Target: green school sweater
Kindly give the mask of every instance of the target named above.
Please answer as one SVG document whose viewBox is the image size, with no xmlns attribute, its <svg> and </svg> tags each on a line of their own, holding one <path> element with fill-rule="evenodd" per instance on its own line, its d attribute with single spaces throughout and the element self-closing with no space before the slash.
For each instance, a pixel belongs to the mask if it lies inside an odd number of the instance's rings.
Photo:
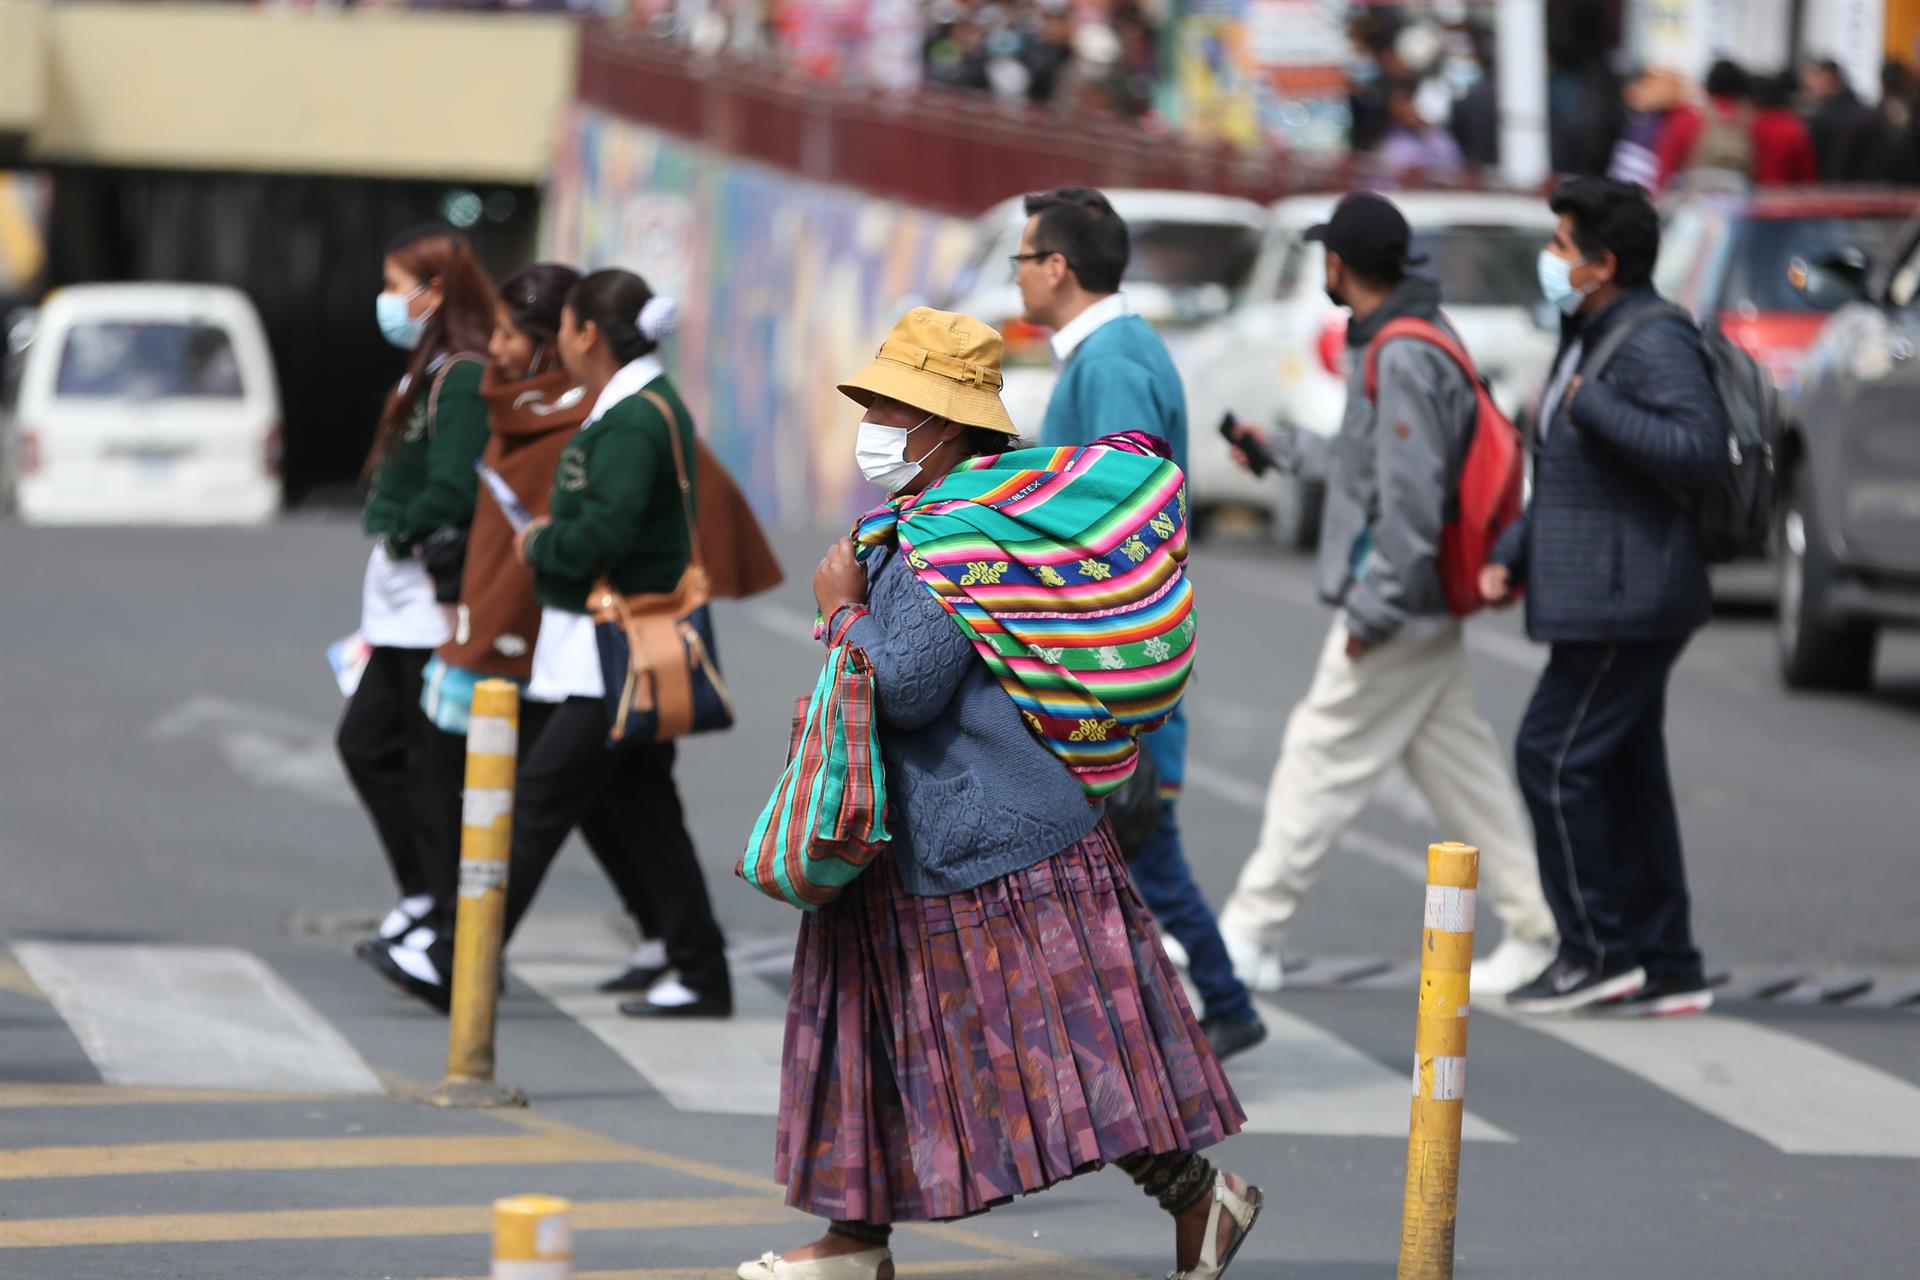
<svg viewBox="0 0 1920 1280">
<path fill-rule="evenodd" d="M 366 533 L 385 539 L 389 550 L 397 559 L 410 554 L 412 547 L 437 529 L 470 525 L 476 501 L 477 475 L 473 466 L 488 441 L 488 410 L 478 391 L 485 365 L 476 359 L 460 359 L 448 367 L 436 397 L 429 388 L 416 403 L 402 435 L 377 463 L 362 522 Z"/>
<path fill-rule="evenodd" d="M 559 460 L 548 524 L 526 541 L 527 561 L 534 571 L 534 593 L 543 605 L 583 612 L 590 588 L 603 575 L 623 594 L 668 592 L 676 587 L 690 559 L 692 547 L 682 505 L 666 418 L 648 399 L 636 394 L 620 401 L 568 443 Z M 664 375 L 646 386 L 673 406 L 691 482 L 695 480 L 695 431 L 690 413 Z"/>
</svg>

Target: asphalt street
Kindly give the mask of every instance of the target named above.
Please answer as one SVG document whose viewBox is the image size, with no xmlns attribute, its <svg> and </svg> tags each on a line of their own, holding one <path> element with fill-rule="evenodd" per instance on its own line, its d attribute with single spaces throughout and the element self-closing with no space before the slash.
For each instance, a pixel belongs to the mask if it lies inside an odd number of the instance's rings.
<svg viewBox="0 0 1920 1280">
<path fill-rule="evenodd" d="M 741 715 L 733 733 L 684 745 L 678 776 L 740 974 L 742 1013 L 731 1023 L 640 1035 L 589 988 L 616 965 L 623 945 L 610 891 L 579 848 L 564 854 L 514 952 L 500 1032 L 500 1076 L 532 1095 L 526 1113 L 451 1113 L 410 1100 L 443 1066 L 445 1022 L 388 992 L 347 954 L 351 930 L 389 905 L 385 868 L 331 750 L 340 705 L 321 651 L 355 625 L 365 544 L 349 519 L 313 515 L 250 531 L 0 529 L 0 1266 L 0 1277 L 456 1277 L 486 1272 L 486 1203 L 531 1189 L 573 1197 L 582 1276 L 729 1276 L 736 1260 L 810 1238 L 769 1180 L 784 963 L 796 916 L 733 880 L 732 863 L 780 765 L 791 704 L 817 671 L 807 580 L 827 534 L 782 537 L 790 583 L 767 599 L 719 607 L 722 653 Z M 1791 697 L 1774 681 L 1768 618 L 1734 606 L 1688 650 L 1674 684 L 1670 732 L 1700 940 L 1727 996 L 1715 1016 L 1648 1026 L 1475 1018 L 1459 1233 L 1462 1278 L 1908 1278 L 1920 1273 L 1920 1009 L 1889 1007 L 1920 979 L 1915 833 L 1920 827 L 1920 640 L 1888 642 L 1872 698 Z M 1276 1039 L 1232 1065 L 1253 1122 L 1219 1157 L 1266 1189 L 1269 1208 L 1233 1276 L 1341 1280 L 1390 1275 L 1398 1240 L 1423 848 L 1438 832 L 1410 783 L 1397 779 L 1369 809 L 1316 888 L 1289 943 L 1300 981 L 1264 1006 Z M 1329 616 L 1312 601 L 1307 565 L 1251 542 L 1196 552 L 1202 648 L 1184 823 L 1190 860 L 1217 905 L 1251 844 L 1287 709 L 1305 687 Z M 1153 1276 L 1170 1266 L 1168 1233 L 1117 1174 L 1087 1177 L 966 1224 L 901 1237 L 901 1274 Z M 1482 708 L 1508 741 L 1543 657 L 1505 616 L 1475 622 L 1469 643 Z"/>
</svg>

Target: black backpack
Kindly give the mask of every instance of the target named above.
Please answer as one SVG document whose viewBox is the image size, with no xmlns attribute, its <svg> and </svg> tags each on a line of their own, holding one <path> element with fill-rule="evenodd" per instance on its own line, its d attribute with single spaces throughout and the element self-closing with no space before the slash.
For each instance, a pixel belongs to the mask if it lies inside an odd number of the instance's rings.
<svg viewBox="0 0 1920 1280">
<path fill-rule="evenodd" d="M 1715 317 L 1701 329 L 1702 345 L 1728 423 L 1727 446 L 1729 464 L 1719 484 L 1694 502 L 1702 555 L 1710 564 L 1765 556 L 1772 536 L 1778 487 L 1773 443 L 1784 438 L 1791 416 L 1769 374 L 1754 358 L 1725 335 Z M 1620 319 L 1592 352 L 1582 355 L 1582 377 L 1597 376 L 1640 325 L 1664 316 L 1677 316 L 1692 324 L 1692 316 L 1669 302 L 1644 306 Z"/>
</svg>

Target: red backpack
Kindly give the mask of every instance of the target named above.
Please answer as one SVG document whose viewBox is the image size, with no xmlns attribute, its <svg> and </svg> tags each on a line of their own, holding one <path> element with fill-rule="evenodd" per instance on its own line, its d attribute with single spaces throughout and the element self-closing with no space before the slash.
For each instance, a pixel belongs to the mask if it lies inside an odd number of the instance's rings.
<svg viewBox="0 0 1920 1280">
<path fill-rule="evenodd" d="M 1464 372 L 1475 391 L 1476 411 L 1458 478 L 1457 493 L 1441 535 L 1437 566 L 1448 605 L 1453 615 L 1464 618 L 1485 606 L 1478 580 L 1499 537 L 1521 512 L 1524 453 L 1516 429 L 1493 401 L 1469 354 L 1448 332 L 1425 320 L 1403 317 L 1388 322 L 1369 346 L 1366 356 L 1366 389 L 1369 402 L 1377 399 L 1377 359 L 1381 345 L 1397 337 L 1413 338 L 1438 348 Z"/>
</svg>

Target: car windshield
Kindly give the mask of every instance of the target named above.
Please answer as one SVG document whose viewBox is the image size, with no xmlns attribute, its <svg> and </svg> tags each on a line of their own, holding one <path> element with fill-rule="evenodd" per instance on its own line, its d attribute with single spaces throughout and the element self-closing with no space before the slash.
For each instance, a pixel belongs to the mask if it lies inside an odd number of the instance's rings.
<svg viewBox="0 0 1920 1280">
<path fill-rule="evenodd" d="M 1259 229 L 1233 223 L 1197 222 L 1142 222 L 1129 224 L 1131 255 L 1125 282 L 1152 284 L 1174 289 L 1215 285 L 1231 291 L 1240 288 L 1260 246 Z"/>
<path fill-rule="evenodd" d="M 1551 233 L 1541 230 L 1500 225 L 1486 226 L 1456 225 L 1413 232 L 1412 253 L 1426 255 L 1428 262 L 1413 269 L 1418 273 L 1438 280 L 1444 305 L 1531 308 L 1539 299 L 1536 265 L 1538 252 Z"/>
<path fill-rule="evenodd" d="M 1904 222 L 1903 216 L 1888 214 L 1868 217 L 1844 217 L 1830 216 L 1759 219 L 1749 222 L 1744 229 L 1718 306 L 1725 311 L 1750 306 L 1757 312 L 1815 312 L 1827 309 L 1793 288 L 1788 270 L 1796 259 L 1811 264 L 1847 248 L 1858 248 L 1877 261 L 1885 261 Z"/>
<path fill-rule="evenodd" d="M 67 334 L 56 378 L 57 397 L 132 399 L 198 398 L 238 399 L 244 396 L 240 371 L 228 332 L 217 326 L 194 322 L 99 321 L 78 323 Z"/>
</svg>

